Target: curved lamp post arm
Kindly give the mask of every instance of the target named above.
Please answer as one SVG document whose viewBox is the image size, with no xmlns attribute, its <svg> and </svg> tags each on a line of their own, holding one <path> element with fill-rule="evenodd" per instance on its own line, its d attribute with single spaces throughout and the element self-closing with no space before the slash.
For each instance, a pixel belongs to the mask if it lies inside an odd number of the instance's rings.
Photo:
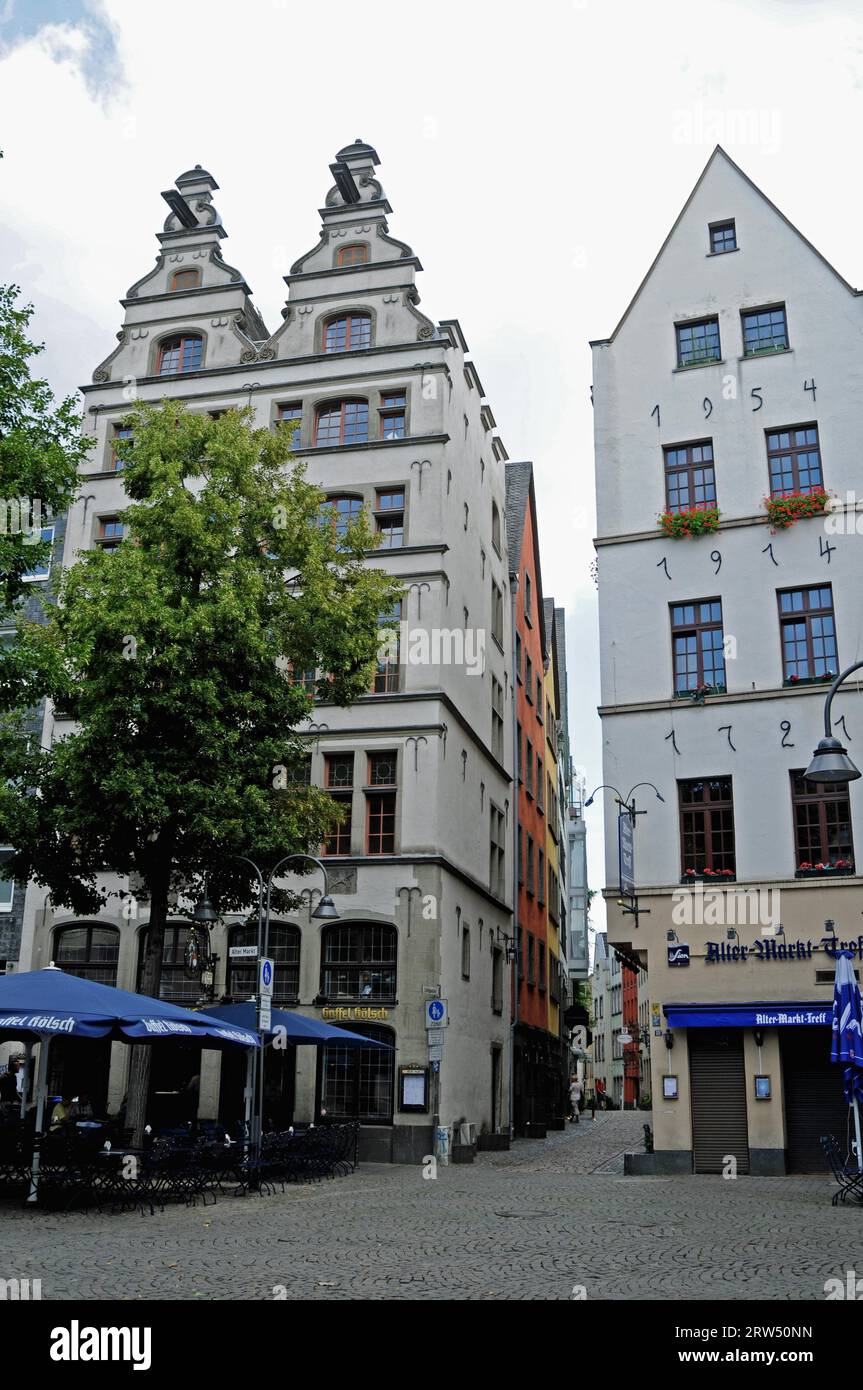
<svg viewBox="0 0 863 1390">
<path fill-rule="evenodd" d="M 863 668 L 863 661 L 858 661 L 847 668 L 838 675 L 831 686 L 825 701 L 824 717 L 825 737 L 832 738 L 832 727 L 831 708 L 833 699 L 838 689 L 849 676 L 855 671 Z"/>
<path fill-rule="evenodd" d="M 617 788 L 610 784 L 599 784 L 593 791 L 584 803 L 585 809 L 591 805 L 596 795 L 599 791 L 604 789 L 611 790 L 617 798 L 620 804 L 626 804 L 622 795 Z"/>
<path fill-rule="evenodd" d="M 654 783 L 647 781 L 643 781 L 634 785 L 630 790 L 627 797 L 627 803 L 631 805 L 633 795 L 634 791 L 642 787 L 649 787 L 655 792 L 657 799 L 664 803 L 664 798 Z"/>
</svg>

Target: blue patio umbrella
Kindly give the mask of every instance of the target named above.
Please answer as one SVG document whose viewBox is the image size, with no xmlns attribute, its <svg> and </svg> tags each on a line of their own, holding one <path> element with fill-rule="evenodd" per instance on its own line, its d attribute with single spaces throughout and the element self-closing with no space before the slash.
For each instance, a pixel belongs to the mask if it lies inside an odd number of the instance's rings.
<svg viewBox="0 0 863 1390">
<path fill-rule="evenodd" d="M 289 1045 L 337 1045 L 351 1048 L 362 1047 L 392 1051 L 392 1046 L 319 1020 L 309 1018 L 292 1011 L 273 1008 L 271 1012 L 271 1027 L 265 1036 L 269 1039 L 278 1038 Z M 232 1026 L 252 1030 L 256 1028 L 256 1002 L 252 1000 L 248 1002 L 217 1006 L 209 1010 L 209 1016 Z"/>
<path fill-rule="evenodd" d="M 35 1088 L 37 1133 L 43 1131 L 49 1047 L 53 1037 L 102 1038 L 148 1044 L 180 1039 L 195 1041 L 219 1050 L 237 1046 L 249 1049 L 260 1047 L 258 1034 L 228 1020 L 220 1020 L 163 1001 L 80 978 L 50 966 L 41 970 L 0 977 L 0 1038 L 41 1043 Z M 33 1155 L 30 1201 L 35 1201 L 38 1195 L 39 1149 Z"/>
<path fill-rule="evenodd" d="M 863 1011 L 860 990 L 854 974 L 850 952 L 840 952 L 836 958 L 832 1031 L 831 1061 L 845 1063 L 844 1080 L 845 1101 L 853 1108 L 857 1151 L 858 1170 L 863 1173 L 863 1146 L 861 1140 L 860 1103 L 863 1099 Z"/>
</svg>

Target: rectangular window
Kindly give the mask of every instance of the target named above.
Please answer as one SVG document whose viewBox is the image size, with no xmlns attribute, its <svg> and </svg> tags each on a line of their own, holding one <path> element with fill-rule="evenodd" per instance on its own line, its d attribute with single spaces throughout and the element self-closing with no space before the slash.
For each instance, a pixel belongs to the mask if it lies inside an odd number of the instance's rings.
<svg viewBox="0 0 863 1390">
<path fill-rule="evenodd" d="M 784 682 L 790 685 L 802 680 L 833 678 L 838 672 L 838 660 L 831 585 L 825 585 L 806 589 L 783 591 L 778 594 L 779 600 Z"/>
<path fill-rule="evenodd" d="M 721 356 L 719 326 L 718 317 L 711 317 L 706 319 L 682 323 L 675 325 L 678 367 L 693 366 L 720 360 Z"/>
<path fill-rule="evenodd" d="M 325 756 L 325 784 L 326 788 L 340 789 L 351 788 L 353 784 L 354 764 L 354 755 L 351 751 L 347 753 L 337 753 Z"/>
<path fill-rule="evenodd" d="M 113 440 L 109 467 L 109 471 L 122 471 L 125 466 L 124 461 L 117 456 L 116 445 L 124 441 L 130 441 L 134 438 L 132 429 L 124 426 L 115 424 L 113 427 Z"/>
<path fill-rule="evenodd" d="M 301 422 L 302 416 L 302 406 L 301 402 L 291 402 L 289 403 L 279 404 L 277 408 L 277 417 L 280 422 L 287 423 L 296 426 Z"/>
<path fill-rule="evenodd" d="M 367 854 L 391 854 L 395 852 L 396 771 L 397 754 L 393 751 L 370 753 L 368 760 L 368 787 L 373 788 L 388 787 L 386 791 L 366 791 L 367 815 Z"/>
<path fill-rule="evenodd" d="M 735 221 L 733 219 L 725 222 L 713 224 L 709 227 L 710 235 L 710 246 L 712 254 L 720 254 L 737 249 Z"/>
<path fill-rule="evenodd" d="M 532 585 L 530 573 L 525 572 L 524 611 L 525 620 L 529 626 L 532 626 Z"/>
<path fill-rule="evenodd" d="M 526 870 L 527 876 L 526 889 L 528 894 L 533 896 L 535 892 L 534 851 L 534 841 L 532 836 L 527 835 L 527 859 Z"/>
<path fill-rule="evenodd" d="M 822 865 L 844 868 L 853 868 L 853 844 L 849 795 L 847 786 L 807 782 L 801 770 L 791 772 L 792 799 L 795 835 L 796 867 L 801 870 Z"/>
<path fill-rule="evenodd" d="M 546 948 L 544 942 L 538 942 L 538 986 L 540 991 L 545 992 L 546 988 Z"/>
<path fill-rule="evenodd" d="M 537 717 L 541 723 L 543 716 L 543 708 L 542 685 L 541 679 L 538 675 L 536 678 L 536 701 Z"/>
<path fill-rule="evenodd" d="M 491 609 L 492 637 L 502 649 L 504 632 L 503 607 L 503 592 L 499 585 L 492 578 L 491 585 Z"/>
<path fill-rule="evenodd" d="M 537 897 L 540 904 L 545 903 L 545 854 L 540 846 L 538 852 L 537 877 Z"/>
<path fill-rule="evenodd" d="M 681 840 L 681 859 L 683 876 L 690 870 L 695 875 L 706 873 L 732 876 L 736 869 L 732 785 L 730 776 L 703 780 L 682 780 L 678 782 Z"/>
<path fill-rule="evenodd" d="M 665 447 L 664 452 L 666 503 L 668 511 L 675 513 L 694 507 L 713 506 L 716 502 L 716 496 L 713 449 L 711 439 L 690 444 Z"/>
<path fill-rule="evenodd" d="M 529 986 L 535 986 L 535 942 L 534 937 L 531 933 L 527 933 L 527 982 Z"/>
<path fill-rule="evenodd" d="M 293 686 L 302 686 L 308 696 L 314 698 L 317 692 L 317 677 L 315 667 L 304 670 L 295 669 L 291 664 L 288 675 L 289 683 Z"/>
<path fill-rule="evenodd" d="M 12 911 L 15 884 L 12 879 L 0 877 L 0 913 L 8 913 Z M 0 846 L 0 865 L 13 851 L 12 846 Z"/>
<path fill-rule="evenodd" d="M 39 582 L 50 578 L 51 560 L 50 554 L 46 560 L 34 566 L 32 570 L 24 572 L 21 577 L 23 582 Z M 43 542 L 49 542 L 53 544 L 55 531 L 53 526 L 46 526 L 41 528 L 41 538 Z"/>
<path fill-rule="evenodd" d="M 389 614 L 380 615 L 379 627 L 384 630 L 379 650 L 373 684 L 373 694 L 398 692 L 400 686 L 400 638 L 401 604 L 397 603 Z"/>
<path fill-rule="evenodd" d="M 404 439 L 406 435 L 406 394 L 402 391 L 382 395 L 379 409 L 380 421 L 380 438 L 386 440 L 393 440 Z"/>
<path fill-rule="evenodd" d="M 377 489 L 375 499 L 375 528 L 377 533 L 381 538 L 380 543 L 381 549 L 400 548 L 404 543 L 405 493 L 401 487 L 391 489 Z"/>
<path fill-rule="evenodd" d="M 503 688 L 500 682 L 492 675 L 491 684 L 491 748 L 492 754 L 499 762 L 503 762 L 504 752 L 504 713 Z"/>
<path fill-rule="evenodd" d="M 518 781 L 521 785 L 524 779 L 524 775 L 522 731 L 521 723 L 517 721 L 516 740 L 516 752 Z"/>
<path fill-rule="evenodd" d="M 524 885 L 524 864 L 523 841 L 523 832 L 520 826 L 518 832 L 518 881 L 519 885 Z"/>
<path fill-rule="evenodd" d="M 116 550 L 123 537 L 124 528 L 122 523 L 117 516 L 102 517 L 98 523 L 96 538 L 96 543 L 100 548 L 110 551 Z"/>
<path fill-rule="evenodd" d="M 332 799 L 343 814 L 339 824 L 334 826 L 324 845 L 324 855 L 336 855 L 349 854 L 351 850 L 352 810 L 352 792 L 338 792 L 332 794 Z"/>
<path fill-rule="evenodd" d="M 675 694 L 689 693 L 706 687 L 717 690 L 725 691 L 724 643 L 721 599 L 671 605 L 674 686 Z"/>
<path fill-rule="evenodd" d="M 744 355 L 749 356 L 785 350 L 789 347 L 785 306 L 780 305 L 770 308 L 751 311 L 742 313 Z"/>
<path fill-rule="evenodd" d="M 503 962 L 504 958 L 503 951 L 496 946 L 493 950 L 492 967 L 492 989 L 491 1006 L 494 1013 L 500 1015 L 503 1011 L 503 981 L 504 975 Z"/>
<path fill-rule="evenodd" d="M 462 978 L 466 980 L 470 979 L 471 952 L 470 947 L 470 930 L 468 926 L 463 926 L 462 932 L 461 953 L 461 970 Z"/>
<path fill-rule="evenodd" d="M 537 753 L 536 758 L 536 789 L 537 805 L 540 812 L 544 812 L 544 795 L 545 775 L 543 763 L 541 756 Z"/>
<path fill-rule="evenodd" d="M 776 498 L 792 494 L 804 494 L 823 487 L 819 439 L 817 423 L 790 427 L 774 431 L 767 431 L 766 436 L 771 495 Z"/>
<path fill-rule="evenodd" d="M 491 802 L 490 811 L 490 852 L 489 881 L 490 891 L 499 897 L 503 897 L 505 889 L 505 825 L 503 812 Z"/>
<path fill-rule="evenodd" d="M 533 666 L 530 656 L 525 656 L 525 695 L 528 702 L 533 703 Z"/>
<path fill-rule="evenodd" d="M 523 667 L 522 654 L 522 640 L 520 634 L 516 633 L 516 676 L 518 681 L 522 682 L 522 671 Z"/>
<path fill-rule="evenodd" d="M 527 794 L 532 797 L 534 794 L 534 762 L 533 764 L 534 753 L 532 741 L 528 739 L 525 746 L 525 784 Z"/>
</svg>

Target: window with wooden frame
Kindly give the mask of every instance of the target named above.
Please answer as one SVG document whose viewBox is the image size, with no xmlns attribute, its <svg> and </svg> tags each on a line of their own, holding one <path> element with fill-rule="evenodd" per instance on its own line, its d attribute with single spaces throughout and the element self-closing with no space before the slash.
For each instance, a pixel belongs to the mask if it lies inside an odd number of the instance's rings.
<svg viewBox="0 0 863 1390">
<path fill-rule="evenodd" d="M 369 262 L 370 251 L 367 243 L 351 243 L 338 249 L 336 260 L 337 268 L 347 268 Z"/>
<path fill-rule="evenodd" d="M 395 853 L 395 835 L 397 754 L 393 751 L 368 754 L 368 781 L 366 793 L 366 852 L 370 855 Z"/>
<path fill-rule="evenodd" d="M 118 456 L 117 445 L 133 441 L 133 428 L 120 424 L 114 424 L 112 432 L 112 446 L 108 471 L 118 472 L 123 470 L 126 462 Z"/>
<path fill-rule="evenodd" d="M 497 554 L 501 556 L 501 520 L 500 511 L 496 503 L 492 501 L 492 544 Z"/>
<path fill-rule="evenodd" d="M 96 545 L 105 550 L 112 551 L 116 550 L 123 538 L 124 532 L 124 526 L 118 516 L 107 516 L 99 519 L 97 526 Z"/>
<path fill-rule="evenodd" d="M 403 440 L 406 436 L 406 395 L 405 390 L 382 393 L 379 407 L 380 429 L 379 433 L 382 440 Z"/>
<path fill-rule="evenodd" d="M 820 680 L 833 677 L 838 673 L 838 662 L 832 586 L 828 584 L 810 588 L 782 591 L 778 593 L 783 659 L 783 676 L 785 684 L 794 684 L 801 680 Z"/>
<path fill-rule="evenodd" d="M 47 580 L 50 576 L 53 553 L 53 549 L 45 559 L 39 561 L 30 569 L 24 572 L 21 577 L 23 582 L 35 583 Z M 41 541 L 54 547 L 55 531 L 54 525 L 41 527 Z"/>
<path fill-rule="evenodd" d="M 309 697 L 314 698 L 317 693 L 317 673 L 315 668 L 299 669 L 291 663 L 288 668 L 288 681 L 293 686 L 301 686 Z"/>
<path fill-rule="evenodd" d="M 299 974 L 301 935 L 299 927 L 289 923 L 272 922 L 269 929 L 267 953 L 274 963 L 273 982 L 273 1000 L 282 1003 L 295 1003 L 299 996 Z M 258 963 L 255 958 L 233 957 L 229 954 L 226 990 L 234 1003 L 244 1003 L 257 993 Z M 229 931 L 229 947 L 257 947 L 258 922 L 254 920 L 234 927 Z"/>
<path fill-rule="evenodd" d="M 840 785 L 807 782 L 802 769 L 790 772 L 794 822 L 796 865 L 798 871 L 813 868 L 820 865 L 851 869 L 854 861 L 850 802 L 847 785 Z"/>
<path fill-rule="evenodd" d="M 531 658 L 525 654 L 525 679 L 524 683 L 525 693 L 525 698 L 529 703 L 533 703 L 533 692 L 534 688 L 533 673 L 533 664 Z"/>
<path fill-rule="evenodd" d="M 724 639 L 721 600 L 717 598 L 670 606 L 672 636 L 674 689 L 676 694 L 692 693 L 706 688 L 725 692 L 726 678 L 724 655 Z"/>
<path fill-rule="evenodd" d="M 380 549 L 402 548 L 404 541 L 405 503 L 405 491 L 403 487 L 381 488 L 376 490 L 375 497 L 374 517 L 376 534 L 381 537 Z"/>
<path fill-rule="evenodd" d="M 536 755 L 536 791 L 537 807 L 540 812 L 544 812 L 545 805 L 544 798 L 545 777 L 543 761 L 541 756 L 538 752 Z"/>
<path fill-rule="evenodd" d="M 189 921 L 178 922 L 174 921 L 165 924 L 161 973 L 158 997 L 162 1000 L 182 1004 L 197 1002 L 200 996 L 200 978 L 190 976 L 186 969 L 185 953 L 189 937 Z M 146 954 L 148 933 L 145 928 L 140 937 L 137 987 L 140 991 L 141 974 Z"/>
<path fill-rule="evenodd" d="M 162 375 L 180 374 L 197 370 L 202 366 L 203 352 L 203 338 L 199 335 L 187 334 L 165 340 L 159 345 L 157 363 L 157 374 Z"/>
<path fill-rule="evenodd" d="M 504 814 L 494 803 L 490 803 L 490 851 L 489 882 L 490 892 L 502 898 L 505 892 L 505 825 Z"/>
<path fill-rule="evenodd" d="M 368 425 L 369 409 L 367 400 L 358 398 L 324 403 L 317 408 L 315 420 L 315 447 L 337 447 L 368 442 Z"/>
<path fill-rule="evenodd" d="M 534 841 L 532 836 L 527 835 L 526 860 L 526 890 L 529 895 L 533 896 L 535 892 L 535 868 Z"/>
<path fill-rule="evenodd" d="M 771 496 L 776 497 L 798 494 L 807 494 L 814 490 L 823 488 L 820 448 L 817 423 L 766 431 L 766 440 Z"/>
<path fill-rule="evenodd" d="M 373 694 L 394 693 L 400 689 L 401 679 L 400 644 L 401 603 L 397 602 L 389 613 L 380 615 L 378 626 L 381 631 L 381 643 L 378 650 L 376 666 L 373 682 Z"/>
<path fill-rule="evenodd" d="M 678 367 L 697 366 L 720 360 L 721 354 L 719 323 L 717 316 L 675 324 Z"/>
<path fill-rule="evenodd" d="M 491 681 L 491 748 L 492 754 L 499 762 L 503 762 L 504 750 L 504 707 L 503 686 L 493 675 Z"/>
<path fill-rule="evenodd" d="M 779 305 L 773 307 L 742 312 L 741 317 L 742 323 L 744 356 L 752 356 L 786 350 L 789 345 L 785 305 Z"/>
<path fill-rule="evenodd" d="M 545 887 L 546 865 L 545 855 L 543 849 L 538 846 L 537 883 L 537 899 L 539 904 L 545 904 Z"/>
<path fill-rule="evenodd" d="M 668 512 L 675 513 L 695 507 L 713 506 L 716 502 L 716 491 L 712 440 L 703 440 L 689 444 L 669 446 L 663 449 L 664 459 L 666 504 Z"/>
<path fill-rule="evenodd" d="M 534 750 L 532 741 L 527 738 L 525 749 L 525 786 L 527 795 L 533 798 L 534 792 Z"/>
<path fill-rule="evenodd" d="M 711 224 L 709 228 L 710 238 L 710 249 L 712 254 L 720 254 L 738 249 L 737 245 L 735 220 L 731 219 L 724 222 Z"/>
<path fill-rule="evenodd" d="M 373 923 L 339 923 L 323 928 L 321 945 L 321 994 L 324 999 L 396 1000 L 397 934 L 394 927 Z"/>
<path fill-rule="evenodd" d="M 348 792 L 331 793 L 331 798 L 338 808 L 341 817 L 338 823 L 334 825 L 323 846 L 322 851 L 323 856 L 346 855 L 351 854 L 352 818 L 352 793 Z"/>
<path fill-rule="evenodd" d="M 199 287 L 201 282 L 201 271 L 197 268 L 175 270 L 170 277 L 169 286 L 169 292 L 173 292 L 193 289 Z"/>
<path fill-rule="evenodd" d="M 276 417 L 279 424 L 286 425 L 292 432 L 296 442 L 302 421 L 302 402 L 289 402 L 277 405 L 277 413 Z"/>
<path fill-rule="evenodd" d="M 79 924 L 74 926 L 62 927 L 55 932 L 52 956 L 58 967 L 68 974 L 112 987 L 116 987 L 119 954 L 120 932 L 114 928 L 96 924 Z"/>
<path fill-rule="evenodd" d="M 707 779 L 678 780 L 682 876 L 697 876 L 702 874 L 732 876 L 736 868 L 732 780 L 729 776 Z"/>
<path fill-rule="evenodd" d="M 358 520 L 363 510 L 365 500 L 360 496 L 346 494 L 328 496 L 320 505 L 321 523 L 325 528 L 328 524 L 339 538 L 344 537 L 350 525 Z"/>
<path fill-rule="evenodd" d="M 371 344 L 371 315 L 365 313 L 340 315 L 325 321 L 322 347 L 325 353 L 329 353 L 356 350 L 369 348 Z"/>
</svg>

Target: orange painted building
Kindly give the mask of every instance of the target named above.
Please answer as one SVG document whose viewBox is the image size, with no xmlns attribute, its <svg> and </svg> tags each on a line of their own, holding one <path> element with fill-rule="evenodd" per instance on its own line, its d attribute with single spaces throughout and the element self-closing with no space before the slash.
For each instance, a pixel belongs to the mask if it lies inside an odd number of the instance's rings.
<svg viewBox="0 0 863 1390">
<path fill-rule="evenodd" d="M 537 520 L 532 464 L 508 462 L 506 467 L 508 554 L 514 606 L 516 715 L 517 799 L 517 964 L 513 986 L 514 1054 L 514 1122 L 516 1135 L 543 1134 L 548 1126 L 561 1127 L 565 1121 L 567 1094 L 560 1040 L 548 1031 L 550 983 L 557 966 L 556 953 L 549 953 L 547 831 L 546 704 L 544 694 L 547 657 Z"/>
</svg>

